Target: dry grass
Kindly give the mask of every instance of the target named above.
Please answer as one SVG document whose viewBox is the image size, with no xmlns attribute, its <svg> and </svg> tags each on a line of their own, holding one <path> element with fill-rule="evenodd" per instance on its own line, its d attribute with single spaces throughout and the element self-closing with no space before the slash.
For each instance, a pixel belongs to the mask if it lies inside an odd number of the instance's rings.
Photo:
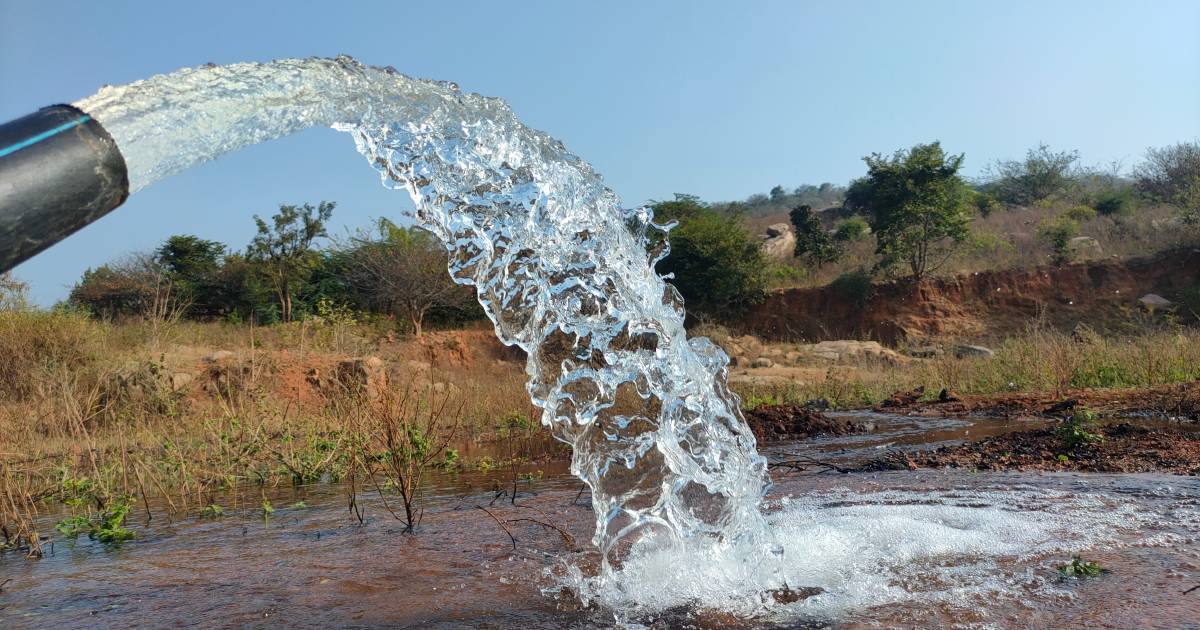
<svg viewBox="0 0 1200 630">
<path fill-rule="evenodd" d="M 214 324 L 177 323 L 148 329 L 143 322 L 103 323 L 68 313 L 27 310 L 0 311 L 0 351 L 9 357 L 0 371 L 0 548 L 19 548 L 35 554 L 46 533 L 37 529 L 48 512 L 62 510 L 91 518 L 117 506 L 141 505 L 149 517 L 152 504 L 172 515 L 196 515 L 219 501 L 230 507 L 257 505 L 271 486 L 329 481 L 376 479 L 375 489 L 396 495 L 411 511 L 422 469 L 444 456 L 454 440 L 486 440 L 500 418 L 530 409 L 520 362 L 476 361 L 457 366 L 446 356 L 470 355 L 453 336 L 397 341 L 365 324 L 337 330 L 320 322 L 263 328 Z M 366 353 L 384 356 L 389 384 L 370 396 L 333 377 L 338 359 Z M 206 363 L 200 358 L 218 348 L 237 353 L 226 364 Z M 409 442 L 417 434 L 421 457 L 401 456 L 395 445 Z M 192 382 L 175 382 L 185 372 Z"/>
<path fill-rule="evenodd" d="M 993 347 L 994 358 L 957 358 L 950 354 L 927 360 L 916 360 L 905 365 L 836 366 L 828 368 L 823 379 L 769 386 L 752 386 L 737 388 L 746 403 L 752 406 L 763 402 L 796 404 L 823 398 L 842 408 L 869 406 L 882 401 L 895 392 L 923 386 L 932 397 L 944 388 L 964 394 L 991 394 L 1007 392 L 1051 392 L 1061 396 L 1069 389 L 1092 388 L 1141 388 L 1200 380 L 1200 333 L 1193 329 L 1160 328 L 1120 338 L 1107 338 L 1088 333 L 1070 334 L 1031 324 L 1025 334 L 1010 338 Z"/>
</svg>

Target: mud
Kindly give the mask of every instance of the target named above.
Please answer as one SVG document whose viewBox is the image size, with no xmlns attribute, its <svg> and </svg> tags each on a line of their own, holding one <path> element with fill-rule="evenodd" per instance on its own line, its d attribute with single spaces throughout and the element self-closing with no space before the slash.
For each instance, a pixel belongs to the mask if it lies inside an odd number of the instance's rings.
<svg viewBox="0 0 1200 630">
<path fill-rule="evenodd" d="M 1086 408 L 1106 416 L 1117 418 L 1153 417 L 1200 422 L 1200 381 L 1140 389 L 1091 389 L 1069 390 L 1063 396 L 1050 392 L 1029 392 L 980 395 L 962 395 L 952 392 L 942 392 L 936 399 L 924 400 L 925 390 L 895 393 L 877 407 L 878 411 L 936 417 L 954 417 L 967 415 L 1005 417 L 1057 418 L 1076 408 Z"/>
<path fill-rule="evenodd" d="M 1069 447 L 1053 428 L 1015 432 L 954 446 L 946 446 L 911 456 L 915 466 L 933 468 L 954 468 L 984 471 L 1066 471 L 1109 473 L 1131 473 L 1152 472 L 1194 475 L 1200 474 L 1200 433 L 1194 430 L 1167 427 L 1153 428 L 1126 423 L 1096 427 L 1090 431 L 1104 437 L 1103 441 Z"/>
<path fill-rule="evenodd" d="M 744 413 L 748 425 L 759 442 L 774 442 L 784 440 L 804 439 L 815 436 L 846 436 L 864 432 L 866 428 L 863 424 L 846 417 L 830 417 L 813 408 L 795 405 L 763 405 Z"/>
</svg>

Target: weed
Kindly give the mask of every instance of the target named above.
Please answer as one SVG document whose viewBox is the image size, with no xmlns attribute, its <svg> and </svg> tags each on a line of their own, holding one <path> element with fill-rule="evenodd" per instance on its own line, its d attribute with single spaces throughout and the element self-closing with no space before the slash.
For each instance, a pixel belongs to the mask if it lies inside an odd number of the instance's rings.
<svg viewBox="0 0 1200 630">
<path fill-rule="evenodd" d="M 307 509 L 308 507 L 305 501 L 299 501 L 294 503 L 290 507 L 289 505 L 290 509 L 300 510 Z"/>
<path fill-rule="evenodd" d="M 261 504 L 261 512 L 264 520 L 268 520 L 275 510 L 273 506 L 269 500 L 263 497 Z"/>
<path fill-rule="evenodd" d="M 213 519 L 218 518 L 224 515 L 224 509 L 219 505 L 215 504 L 211 504 L 201 509 L 200 514 L 201 518 Z"/>
<path fill-rule="evenodd" d="M 1073 450 L 1079 446 L 1096 444 L 1104 441 L 1104 436 L 1090 431 L 1094 426 L 1097 416 L 1094 412 L 1084 409 L 1076 411 L 1069 419 L 1063 421 L 1054 431 L 1055 436 L 1060 439 L 1066 449 Z"/>
<path fill-rule="evenodd" d="M 1058 571 L 1063 577 L 1072 578 L 1096 577 L 1107 573 L 1110 571 L 1095 562 L 1083 561 L 1079 555 L 1074 555 L 1070 563 L 1059 567 Z"/>
</svg>

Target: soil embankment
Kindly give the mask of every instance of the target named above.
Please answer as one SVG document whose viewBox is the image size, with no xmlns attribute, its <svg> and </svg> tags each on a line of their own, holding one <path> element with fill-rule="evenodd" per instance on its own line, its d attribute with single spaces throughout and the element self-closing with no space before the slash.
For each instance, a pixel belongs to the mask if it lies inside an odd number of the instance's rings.
<svg viewBox="0 0 1200 630">
<path fill-rule="evenodd" d="M 742 321 L 747 332 L 772 340 L 874 339 L 890 345 L 933 338 L 980 337 L 998 338 L 1021 331 L 1033 317 L 1043 317 L 1051 324 L 1067 330 L 1082 322 L 1102 330 L 1129 322 L 1130 314 L 1141 308 L 1137 299 L 1151 292 L 1173 300 L 1183 291 L 1200 283 L 1200 250 L 1185 247 L 1145 258 L 1095 261 L 1060 266 L 988 271 L 943 278 L 931 278 L 918 283 L 899 281 L 856 287 L 851 283 L 778 291 L 750 311 Z"/>
<path fill-rule="evenodd" d="M 1194 475 L 1200 473 L 1200 433 L 1176 428 L 1152 428 L 1126 423 L 1095 428 L 1098 441 L 1069 448 L 1053 428 L 1011 433 L 916 454 L 912 460 L 918 467 L 1010 471 L 1074 471 L 1108 473 L 1129 473 L 1152 472 Z"/>
</svg>

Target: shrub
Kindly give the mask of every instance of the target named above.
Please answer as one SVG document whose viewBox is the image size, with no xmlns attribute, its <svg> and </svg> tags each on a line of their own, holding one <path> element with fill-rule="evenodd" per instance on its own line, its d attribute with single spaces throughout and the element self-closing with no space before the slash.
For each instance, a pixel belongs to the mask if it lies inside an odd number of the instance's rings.
<svg viewBox="0 0 1200 630">
<path fill-rule="evenodd" d="M 1068 419 L 1063 421 L 1054 431 L 1055 436 L 1060 439 L 1067 450 L 1073 450 L 1079 446 L 1095 444 L 1104 441 L 1104 436 L 1091 431 L 1094 427 L 1098 415 L 1086 409 L 1079 409 Z"/>
<path fill-rule="evenodd" d="M 1071 207 L 1062 214 L 1070 219 L 1081 223 L 1095 219 L 1097 215 L 1097 210 L 1087 205 L 1080 204 Z"/>
<path fill-rule="evenodd" d="M 1064 215 L 1052 220 L 1045 221 L 1039 228 L 1038 236 L 1052 248 L 1052 261 L 1056 264 L 1063 264 L 1070 261 L 1072 255 L 1070 243 L 1073 238 L 1078 235 L 1079 225 L 1077 221 Z"/>
<path fill-rule="evenodd" d="M 858 216 L 853 216 L 842 221 L 838 224 L 834 234 L 834 239 L 843 242 L 857 242 L 863 240 L 870 232 L 870 228 L 866 220 Z"/>
<path fill-rule="evenodd" d="M 874 289 L 873 280 L 870 274 L 863 270 L 859 270 L 843 274 L 830 283 L 829 287 L 851 298 L 855 304 L 860 307 L 865 306 L 872 296 Z"/>
<path fill-rule="evenodd" d="M 23 399 L 34 391 L 36 384 L 49 369 L 76 369 L 92 361 L 97 352 L 104 326 L 91 321 L 81 313 L 59 309 L 53 311 L 19 310 L 0 311 L 0 356 L 5 357 L 0 363 L 0 398 Z"/>
<path fill-rule="evenodd" d="M 1132 214 L 1134 208 L 1133 195 L 1129 188 L 1113 189 L 1104 190 L 1096 194 L 1093 201 L 1093 206 L 1099 215 L 1112 217 L 1127 216 Z"/>
</svg>

